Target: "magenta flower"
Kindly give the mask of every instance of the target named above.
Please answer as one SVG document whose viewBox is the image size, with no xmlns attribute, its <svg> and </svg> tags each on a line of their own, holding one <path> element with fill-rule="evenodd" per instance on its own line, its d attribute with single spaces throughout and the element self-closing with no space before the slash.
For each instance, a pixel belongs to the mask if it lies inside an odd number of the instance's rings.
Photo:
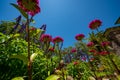
<svg viewBox="0 0 120 80">
<path fill-rule="evenodd" d="M 40 39 L 41 42 L 48 42 L 52 41 L 52 36 L 48 34 L 43 34 Z"/>
<path fill-rule="evenodd" d="M 39 1 L 40 0 L 17 0 L 18 6 L 26 12 L 32 16 L 33 16 L 38 13 L 40 12 Z"/>
<path fill-rule="evenodd" d="M 76 48 L 72 48 L 71 52 L 73 53 L 77 51 Z"/>
<path fill-rule="evenodd" d="M 79 41 L 83 39 L 85 36 L 84 34 L 77 34 L 75 37 L 75 39 Z"/>
<path fill-rule="evenodd" d="M 52 42 L 53 40 L 53 43 L 55 43 L 63 42 L 63 39 L 60 37 L 58 36 L 54 38 L 53 38 Z"/>
<path fill-rule="evenodd" d="M 90 42 L 86 45 L 89 47 L 93 47 L 94 45 L 94 43 L 92 42 Z"/>
<path fill-rule="evenodd" d="M 93 20 L 91 23 L 90 21 L 89 28 L 93 30 L 99 27 L 100 25 L 101 27 L 102 22 L 101 21 L 96 19 L 97 20 Z"/>
<path fill-rule="evenodd" d="M 89 50 L 89 52 L 94 53 L 98 52 L 97 51 L 93 49 L 91 50 Z"/>
<path fill-rule="evenodd" d="M 105 41 L 101 42 L 102 47 L 103 46 L 107 46 L 110 45 L 110 42 L 108 41 Z"/>
</svg>

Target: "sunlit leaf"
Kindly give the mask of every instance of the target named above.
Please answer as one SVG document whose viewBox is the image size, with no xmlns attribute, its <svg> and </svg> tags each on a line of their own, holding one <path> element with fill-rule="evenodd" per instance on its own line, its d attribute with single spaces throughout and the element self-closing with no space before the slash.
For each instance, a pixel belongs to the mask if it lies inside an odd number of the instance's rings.
<svg viewBox="0 0 120 80">
<path fill-rule="evenodd" d="M 49 76 L 46 80 L 58 80 L 56 79 L 61 78 L 57 75 L 53 75 Z"/>
<path fill-rule="evenodd" d="M 50 76 L 50 71 L 48 71 L 48 76 Z"/>
<path fill-rule="evenodd" d="M 13 55 L 11 56 L 10 57 L 10 58 L 14 58 L 22 60 L 26 65 L 28 62 L 27 57 L 23 55 Z"/>
<path fill-rule="evenodd" d="M 14 37 L 19 37 L 21 35 L 19 34 L 15 34 Z"/>
<path fill-rule="evenodd" d="M 10 80 L 24 80 L 23 77 L 16 77 L 12 79 Z"/>
<path fill-rule="evenodd" d="M 30 59 L 33 63 L 33 61 L 36 57 L 38 54 L 39 53 L 33 53 L 30 57 Z"/>
</svg>

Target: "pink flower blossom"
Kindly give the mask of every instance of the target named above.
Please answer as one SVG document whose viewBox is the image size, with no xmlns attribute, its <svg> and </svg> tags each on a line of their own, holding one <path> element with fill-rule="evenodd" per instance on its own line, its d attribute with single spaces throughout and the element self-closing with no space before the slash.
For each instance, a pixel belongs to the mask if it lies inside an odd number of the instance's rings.
<svg viewBox="0 0 120 80">
<path fill-rule="evenodd" d="M 101 26 L 102 22 L 101 21 L 96 19 L 97 20 L 93 20 L 91 23 L 90 21 L 89 28 L 93 30 L 94 29 L 99 28 L 97 27 Z"/>
<path fill-rule="evenodd" d="M 77 51 L 76 48 L 72 48 L 71 52 L 73 53 Z"/>
<path fill-rule="evenodd" d="M 79 41 L 80 40 L 81 40 L 86 36 L 83 34 L 77 34 L 75 37 L 75 39 Z"/>
<path fill-rule="evenodd" d="M 94 45 L 94 43 L 92 42 L 90 42 L 86 45 L 89 47 L 93 47 Z"/>
<path fill-rule="evenodd" d="M 33 16 L 38 13 L 40 12 L 39 1 L 40 0 L 17 0 L 18 6 L 26 12 L 32 16 Z"/>
<path fill-rule="evenodd" d="M 107 46 L 110 45 L 110 42 L 108 41 L 103 41 L 105 42 L 101 42 L 102 47 L 103 46 Z"/>
<path fill-rule="evenodd" d="M 43 34 L 40 39 L 41 42 L 48 42 L 52 41 L 52 36 L 48 34 Z"/>
<path fill-rule="evenodd" d="M 53 40 L 53 43 L 55 43 L 63 42 L 63 39 L 60 37 L 58 36 L 54 38 L 53 38 L 52 42 Z"/>
</svg>

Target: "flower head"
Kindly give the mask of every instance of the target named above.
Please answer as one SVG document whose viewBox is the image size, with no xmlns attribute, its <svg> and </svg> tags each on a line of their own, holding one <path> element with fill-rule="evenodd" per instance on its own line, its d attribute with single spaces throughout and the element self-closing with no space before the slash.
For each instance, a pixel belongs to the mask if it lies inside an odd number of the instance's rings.
<svg viewBox="0 0 120 80">
<path fill-rule="evenodd" d="M 40 12 L 39 1 L 40 0 L 17 0 L 18 6 L 26 12 L 32 16 L 33 16 L 38 13 Z"/>
<path fill-rule="evenodd" d="M 77 51 L 76 48 L 72 48 L 71 52 L 73 53 Z"/>
<path fill-rule="evenodd" d="M 105 41 L 101 42 L 102 47 L 103 46 L 107 46 L 110 45 L 110 42 L 108 41 Z"/>
<path fill-rule="evenodd" d="M 41 42 L 48 42 L 52 41 L 52 36 L 48 34 L 43 34 L 40 39 Z"/>
<path fill-rule="evenodd" d="M 81 40 L 86 36 L 83 34 L 77 34 L 75 37 L 75 39 L 79 41 L 80 40 Z"/>
<path fill-rule="evenodd" d="M 98 52 L 96 50 L 92 49 L 88 51 L 92 53 L 93 53 L 94 56 L 96 56 Z"/>
<path fill-rule="evenodd" d="M 94 45 L 94 43 L 92 42 L 90 42 L 86 45 L 89 47 L 95 46 Z"/>
<path fill-rule="evenodd" d="M 53 40 L 53 43 L 55 43 L 63 42 L 63 39 L 60 37 L 58 36 L 54 38 L 53 38 L 52 42 Z"/>
<path fill-rule="evenodd" d="M 93 30 L 94 29 L 99 28 L 97 27 L 101 26 L 102 22 L 100 20 L 96 19 L 97 20 L 93 20 L 91 23 L 90 21 L 89 28 Z"/>
<path fill-rule="evenodd" d="M 89 52 L 94 53 L 97 51 L 93 49 L 91 50 L 89 50 Z"/>
</svg>

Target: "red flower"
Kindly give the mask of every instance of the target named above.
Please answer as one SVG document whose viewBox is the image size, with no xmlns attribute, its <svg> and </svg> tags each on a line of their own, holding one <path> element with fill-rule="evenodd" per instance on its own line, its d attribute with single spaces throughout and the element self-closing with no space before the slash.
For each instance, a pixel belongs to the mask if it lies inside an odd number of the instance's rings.
<svg viewBox="0 0 120 80">
<path fill-rule="evenodd" d="M 102 51 L 98 53 L 101 55 L 106 55 L 110 53 L 107 51 Z"/>
<path fill-rule="evenodd" d="M 73 53 L 77 51 L 76 48 L 72 48 L 71 52 Z"/>
<path fill-rule="evenodd" d="M 110 42 L 108 41 L 103 41 L 105 42 L 101 42 L 102 47 L 103 46 L 107 46 L 110 45 Z"/>
<path fill-rule="evenodd" d="M 92 20 L 94 21 L 90 22 L 89 27 L 91 29 L 95 29 L 99 27 L 100 25 L 101 27 L 102 22 L 101 21 L 96 19 L 97 20 Z"/>
<path fill-rule="evenodd" d="M 89 47 L 95 46 L 94 45 L 94 43 L 92 42 L 90 42 L 86 45 Z"/>
<path fill-rule="evenodd" d="M 49 48 L 49 51 L 54 52 L 54 48 Z"/>
<path fill-rule="evenodd" d="M 79 63 L 76 61 L 72 63 L 75 65 L 77 65 Z"/>
<path fill-rule="evenodd" d="M 95 53 L 97 51 L 95 50 L 89 50 L 89 52 Z"/>
<path fill-rule="evenodd" d="M 53 38 L 52 42 L 53 40 L 53 43 L 55 43 L 63 42 L 63 39 L 60 37 L 58 36 L 54 38 Z"/>
<path fill-rule="evenodd" d="M 39 1 L 40 0 L 17 0 L 18 6 L 26 12 L 32 16 L 33 16 L 38 13 L 40 12 Z"/>
<path fill-rule="evenodd" d="M 81 40 L 86 36 L 83 34 L 77 34 L 75 37 L 75 39 L 79 41 L 80 40 Z"/>
<path fill-rule="evenodd" d="M 41 42 L 48 42 L 52 41 L 52 36 L 48 34 L 43 34 L 40 39 Z"/>
<path fill-rule="evenodd" d="M 94 57 L 95 56 L 97 55 L 97 51 L 93 49 L 88 51 L 92 53 L 93 53 Z"/>
</svg>

